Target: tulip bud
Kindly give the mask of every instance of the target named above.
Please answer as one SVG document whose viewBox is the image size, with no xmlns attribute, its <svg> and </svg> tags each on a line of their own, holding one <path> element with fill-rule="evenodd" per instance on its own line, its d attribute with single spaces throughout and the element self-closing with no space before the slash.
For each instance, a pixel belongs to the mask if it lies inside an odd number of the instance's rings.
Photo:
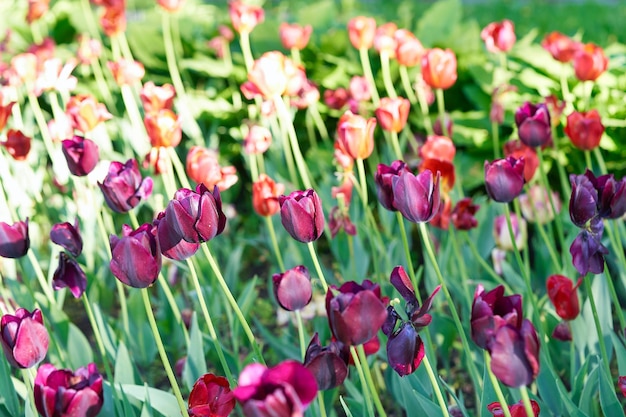
<svg viewBox="0 0 626 417">
<path fill-rule="evenodd" d="M 320 237 L 324 230 L 324 225 L 325 221 L 321 201 L 317 193 L 311 189 L 303 191 L 294 191 L 288 196 L 280 196 L 279 201 L 281 209 L 281 222 L 288 233 L 295 239 L 300 242 L 306 243 L 314 241 Z"/>
<path fill-rule="evenodd" d="M 121 58 L 114 62 L 107 62 L 108 67 L 112 73 L 116 82 L 119 86 L 132 85 L 140 81 L 145 76 L 145 69 L 142 63 Z"/>
<path fill-rule="evenodd" d="M 331 342 L 329 346 L 325 347 L 321 347 L 318 333 L 316 332 L 307 348 L 304 360 L 304 366 L 313 373 L 320 391 L 328 390 L 341 385 L 344 381 L 348 374 L 348 368 L 347 364 L 348 360 L 347 355 L 342 352 L 338 342 Z"/>
<path fill-rule="evenodd" d="M 104 104 L 98 103 L 92 95 L 86 94 L 82 94 L 80 95 L 72 96 L 66 106 L 66 112 L 70 119 L 73 128 L 85 133 L 91 132 L 99 123 L 111 119 L 112 115 L 107 110 Z"/>
<path fill-rule="evenodd" d="M 264 21 L 264 12 L 261 7 L 254 5 L 247 4 L 239 0 L 233 0 L 228 3 L 229 9 L 229 15 L 234 29 L 239 33 L 250 33 L 254 28 L 257 25 Z"/>
<path fill-rule="evenodd" d="M 110 235 L 110 242 L 112 257 L 110 264 L 110 268 L 113 275 L 123 283 L 135 288 L 146 288 L 156 281 L 161 268 L 161 256 L 157 234 L 157 227 L 147 223 L 134 230 L 128 225 L 123 225 L 122 230 L 122 239 L 114 235 Z"/>
<path fill-rule="evenodd" d="M 416 223 L 428 222 L 437 214 L 441 202 L 440 193 L 440 174 L 438 171 L 434 179 L 432 171 L 426 170 L 416 175 L 406 171 L 401 172 L 399 176 L 393 178 L 392 186 L 394 206 L 409 221 Z"/>
<path fill-rule="evenodd" d="M 129 211 L 136 207 L 141 201 L 145 200 L 151 195 L 153 186 L 153 180 L 149 177 L 142 179 L 136 159 L 130 159 L 123 164 L 116 161 L 111 163 L 107 175 L 102 183 L 98 182 L 98 185 L 102 192 L 106 203 L 114 211 L 120 213 L 124 213 Z"/>
<path fill-rule="evenodd" d="M 301 265 L 279 274 L 274 274 L 272 278 L 274 294 L 279 305 L 284 309 L 288 311 L 293 311 L 300 310 L 310 303 L 312 296 L 312 290 L 309 273 L 306 267 Z"/>
<path fill-rule="evenodd" d="M 178 232 L 169 225 L 165 217 L 165 212 L 160 212 L 152 223 L 157 227 L 157 234 L 159 242 L 161 254 L 166 257 L 175 260 L 184 260 L 194 255 L 200 247 L 200 243 L 191 243 L 184 240 L 178 233 Z"/>
<path fill-rule="evenodd" d="M 65 252 L 61 252 L 59 259 L 59 264 L 54 273 L 52 285 L 54 290 L 58 290 L 64 288 L 69 288 L 75 298 L 80 298 L 86 289 L 87 285 L 87 280 L 84 272 L 76 261 L 65 254 Z"/>
<path fill-rule="evenodd" d="M 416 38 L 414 34 L 405 29 L 400 29 L 395 32 L 394 37 L 396 41 L 396 46 L 395 55 L 399 65 L 410 67 L 418 65 L 421 61 L 422 56 L 425 52 L 425 49 L 420 41 Z"/>
<path fill-rule="evenodd" d="M 573 145 L 582 150 L 592 150 L 599 146 L 601 138 L 605 129 L 597 110 L 594 109 L 588 112 L 579 112 L 575 111 L 567 116 L 567 124 L 564 131 L 571 141 Z"/>
<path fill-rule="evenodd" d="M 397 30 L 397 25 L 392 22 L 388 22 L 378 27 L 375 32 L 374 41 L 374 47 L 380 55 L 386 54 L 390 58 L 395 58 L 395 51 L 397 46 L 397 42 L 394 36 Z"/>
<path fill-rule="evenodd" d="M 508 224 L 505 215 L 495 217 L 494 222 L 493 233 L 496 246 L 500 249 L 507 251 L 515 250 L 508 228 Z M 515 214 L 511 214 L 511 225 L 513 229 L 513 233 L 517 249 L 521 250 L 525 247 L 527 239 L 527 222 L 522 218 L 518 218 Z"/>
<path fill-rule="evenodd" d="M 518 134 L 521 141 L 526 145 L 532 147 L 544 146 L 551 142 L 552 139 L 550 115 L 546 104 L 542 103 L 536 105 L 526 102 L 523 106 L 518 109 L 515 114 L 515 121 L 518 128 Z"/>
<path fill-rule="evenodd" d="M 484 169 L 485 173 L 485 184 L 486 190 L 491 199 L 497 202 L 507 203 L 512 201 L 521 193 L 524 183 L 524 158 L 516 159 L 512 157 L 508 157 L 505 159 L 499 159 L 490 164 L 488 161 L 485 161 Z"/>
<path fill-rule="evenodd" d="M 249 129 L 247 134 L 244 140 L 243 146 L 246 153 L 251 154 L 262 154 L 266 152 L 269 148 L 272 142 L 272 136 L 270 131 L 265 127 L 257 125 L 252 125 Z"/>
<path fill-rule="evenodd" d="M 208 188 L 218 187 L 221 191 L 225 191 L 238 181 L 235 166 L 228 166 L 224 167 L 220 166 L 217 153 L 215 151 L 199 146 L 193 146 L 187 155 L 186 162 L 186 171 L 189 177 L 198 184 L 203 183 Z"/>
<path fill-rule="evenodd" d="M 548 296 L 553 304 L 558 316 L 565 320 L 573 320 L 578 316 L 580 309 L 578 297 L 576 289 L 582 281 L 580 279 L 575 287 L 573 283 L 569 278 L 562 275 L 551 275 L 547 280 L 546 285 Z"/>
<path fill-rule="evenodd" d="M 337 140 L 346 151 L 348 155 L 354 159 L 365 159 L 370 156 L 373 151 L 374 145 L 374 140 L 373 135 L 376 124 L 376 120 L 373 118 L 366 119 L 359 115 L 355 115 L 351 111 L 347 111 L 340 119 L 338 123 L 337 130 L 338 135 Z"/>
<path fill-rule="evenodd" d="M 31 138 L 25 135 L 19 130 L 10 129 L 6 134 L 6 141 L 0 141 L 0 143 L 15 160 L 20 161 L 25 160 L 31 148 Z M 0 120 L 0 131 L 2 126 Z"/>
<path fill-rule="evenodd" d="M 53 226 L 50 232 L 50 238 L 52 242 L 62 247 L 76 258 L 81 254 L 83 247 L 83 242 L 78 227 L 78 219 L 76 219 L 74 226 L 68 222 L 53 225 Z"/>
<path fill-rule="evenodd" d="M 598 193 L 589 175 L 577 175 L 571 174 L 570 181 L 572 188 L 572 192 L 569 205 L 570 218 L 575 225 L 579 227 L 585 227 L 587 223 L 597 215 L 598 211 Z M 595 179 L 592 173 L 591 178 Z"/>
<path fill-rule="evenodd" d="M 144 84 L 140 92 L 140 98 L 142 102 L 145 113 L 157 112 L 162 109 L 167 109 L 172 110 L 174 98 L 176 94 L 174 87 L 170 84 L 165 84 L 161 86 L 157 86 L 151 81 Z"/>
<path fill-rule="evenodd" d="M 426 142 L 419 148 L 419 156 L 423 159 L 438 159 L 452 162 L 456 153 L 456 148 L 453 142 L 449 137 L 436 135 L 427 136 Z"/>
<path fill-rule="evenodd" d="M 376 111 L 376 117 L 383 130 L 399 133 L 403 130 L 407 122 L 410 108 L 410 101 L 402 97 L 394 98 L 385 97 L 380 100 L 380 104 Z"/>
<path fill-rule="evenodd" d="M 399 160 L 395 161 L 389 166 L 382 164 L 378 164 L 375 179 L 378 199 L 382 206 L 388 210 L 393 211 L 397 211 L 393 189 L 394 178 L 399 177 L 404 171 L 410 173 L 405 162 Z"/>
<path fill-rule="evenodd" d="M 28 218 L 24 221 L 18 221 L 10 225 L 4 222 L 0 222 L 0 256 L 6 258 L 19 258 L 25 255 L 29 251 L 30 243 L 28 232 Z"/>
<path fill-rule="evenodd" d="M 573 62 L 574 71 L 577 78 L 581 81 L 594 81 L 605 72 L 608 66 L 608 60 L 602 48 L 592 43 L 588 43 L 579 48 L 574 55 Z"/>
<path fill-rule="evenodd" d="M 80 136 L 75 136 L 71 139 L 62 140 L 62 150 L 68 165 L 69 170 L 73 175 L 80 176 L 87 176 L 95 167 L 99 160 L 99 150 L 97 145 L 92 141 Z"/>
<path fill-rule="evenodd" d="M 491 53 L 507 52 L 512 48 L 516 40 L 516 36 L 514 30 L 514 24 L 509 20 L 505 20 L 501 22 L 493 22 L 486 26 L 481 32 L 481 37 L 485 43 L 486 49 Z"/>
<path fill-rule="evenodd" d="M 14 315 L 7 314 L 3 315 L 0 321 L 0 341 L 6 357 L 11 365 L 20 368 L 30 368 L 36 365 L 44 359 L 47 353 L 49 342 L 49 335 L 43 323 L 43 318 L 40 310 L 36 309 L 31 313 L 27 310 L 22 308 L 18 308 Z"/>
<path fill-rule="evenodd" d="M 226 417 L 231 413 L 237 403 L 233 392 L 231 391 L 229 382 L 226 378 L 207 373 L 199 378 L 195 383 L 189 395 L 188 404 L 189 417 Z"/>
<path fill-rule="evenodd" d="M 443 50 L 439 48 L 435 48 L 427 51 L 422 58 L 422 73 L 424 80 L 429 87 L 436 89 L 448 89 L 457 81 L 457 62 L 456 57 L 453 51 L 449 49 Z"/>
<path fill-rule="evenodd" d="M 362 16 L 359 16 L 352 19 L 348 22 L 348 29 L 350 41 L 354 48 L 359 49 L 369 49 L 373 46 L 376 29 L 376 23 L 375 19 Z"/>
<path fill-rule="evenodd" d="M 549 191 L 542 186 L 535 184 L 529 188 L 529 192 L 519 196 L 519 200 L 523 216 L 528 222 L 536 222 L 540 224 L 545 224 L 553 220 L 555 216 L 550 199 L 551 197 L 557 214 L 561 212 L 561 201 L 557 192 Z"/>
<path fill-rule="evenodd" d="M 601 243 L 604 226 L 602 219 L 596 217 L 590 222 L 589 229 L 585 229 L 581 230 L 570 246 L 570 253 L 572 257 L 572 263 L 578 272 L 583 276 L 590 272 L 594 274 L 600 274 L 604 272 L 604 256 L 609 253 L 608 249 Z"/>
<path fill-rule="evenodd" d="M 49 10 L 49 6 L 50 0 L 28 0 L 28 10 L 26 18 L 28 24 L 31 24 L 37 20 L 38 20 Z"/>
<path fill-rule="evenodd" d="M 574 55 L 582 46 L 580 43 L 561 33 L 557 32 L 550 32 L 544 39 L 540 45 L 549 52 L 555 60 L 565 63 L 571 61 Z"/>
<path fill-rule="evenodd" d="M 279 28 L 281 42 L 284 48 L 288 50 L 294 49 L 301 50 L 305 48 L 309 41 L 312 31 L 312 25 L 301 26 L 298 24 L 289 24 L 285 22 L 282 22 Z"/>
<path fill-rule="evenodd" d="M 265 174 L 261 174 L 256 182 L 253 183 L 252 190 L 252 202 L 254 210 L 261 216 L 271 216 L 279 212 L 280 210 L 279 196 L 283 194 L 284 190 L 284 185 L 279 183 L 275 183 L 270 177 Z"/>
</svg>

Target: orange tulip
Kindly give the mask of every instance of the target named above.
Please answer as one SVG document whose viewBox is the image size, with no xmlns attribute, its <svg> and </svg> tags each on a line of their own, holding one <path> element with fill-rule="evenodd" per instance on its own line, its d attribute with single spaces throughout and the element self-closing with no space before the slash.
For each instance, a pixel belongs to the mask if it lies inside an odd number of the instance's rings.
<svg viewBox="0 0 626 417">
<path fill-rule="evenodd" d="M 394 36 L 397 30 L 397 24 L 390 22 L 382 25 L 377 28 L 375 32 L 374 41 L 374 46 L 376 50 L 379 54 L 386 53 L 390 58 L 394 58 L 397 45 L 397 42 Z"/>
<path fill-rule="evenodd" d="M 152 147 L 175 147 L 180 143 L 182 136 L 181 123 L 178 116 L 168 109 L 162 109 L 160 111 L 146 114 L 144 120 L 144 124 L 150 140 Z"/>
<path fill-rule="evenodd" d="M 252 188 L 253 208 L 260 216 L 270 216 L 280 212 L 280 207 L 278 197 L 283 194 L 285 189 L 284 185 L 273 181 L 270 177 L 264 174 L 261 174 L 256 182 L 254 182 Z"/>
<path fill-rule="evenodd" d="M 398 133 L 402 131 L 407 122 L 410 106 L 410 101 L 402 97 L 394 98 L 385 97 L 380 100 L 380 106 L 375 110 L 376 117 L 383 130 L 390 131 Z"/>
<path fill-rule="evenodd" d="M 161 86 L 157 86 L 151 81 L 144 84 L 140 92 L 140 98 L 142 102 L 145 113 L 149 113 L 163 109 L 172 109 L 173 105 L 173 101 L 176 93 L 174 87 L 170 84 L 165 84 Z"/>
<path fill-rule="evenodd" d="M 550 53 L 555 60 L 565 63 L 571 61 L 575 53 L 581 47 L 580 43 L 561 33 L 557 32 L 552 32 L 545 37 L 541 43 L 542 47 Z"/>
<path fill-rule="evenodd" d="M 212 189 L 217 186 L 222 192 L 234 185 L 238 180 L 235 166 L 229 166 L 223 167 L 219 164 L 217 152 L 198 146 L 194 146 L 189 151 L 186 161 L 186 171 L 189 177 L 198 184 L 203 183 L 207 188 Z"/>
<path fill-rule="evenodd" d="M 412 67 L 419 64 L 424 53 L 425 53 L 425 49 L 419 40 L 415 36 L 413 33 L 405 29 L 400 29 L 395 32 L 394 37 L 396 41 L 396 50 L 395 52 L 396 58 L 399 64 L 407 67 Z"/>
<path fill-rule="evenodd" d="M 348 26 L 349 37 L 352 44 L 357 50 L 362 48 L 369 49 L 373 46 L 376 29 L 376 23 L 375 19 L 362 16 L 358 16 L 349 21 Z"/>
<path fill-rule="evenodd" d="M 29 24 L 31 24 L 40 18 L 49 10 L 49 6 L 50 0 L 28 0 L 28 11 L 26 19 Z"/>
<path fill-rule="evenodd" d="M 443 136 L 432 135 L 427 137 L 426 141 L 419 150 L 419 154 L 422 159 L 439 159 L 452 162 L 456 153 L 456 149 L 454 143 L 450 138 Z"/>
<path fill-rule="evenodd" d="M 362 116 L 353 114 L 351 111 L 347 111 L 339 120 L 337 128 L 337 141 L 350 157 L 354 159 L 365 159 L 370 156 L 373 151 L 374 145 L 373 135 L 376 124 L 376 119 L 372 118 L 366 119 Z"/>
<path fill-rule="evenodd" d="M 73 128 L 85 133 L 91 132 L 99 123 L 111 119 L 112 115 L 107 110 L 104 104 L 98 103 L 92 95 L 87 94 L 83 94 L 71 97 L 66 106 L 66 112 L 71 122 Z"/>
<path fill-rule="evenodd" d="M 430 87 L 444 89 L 450 88 L 456 81 L 457 77 L 457 62 L 456 57 L 453 51 L 449 49 L 443 50 L 439 48 L 435 48 L 427 51 L 422 58 L 422 72 L 424 80 Z"/>
</svg>

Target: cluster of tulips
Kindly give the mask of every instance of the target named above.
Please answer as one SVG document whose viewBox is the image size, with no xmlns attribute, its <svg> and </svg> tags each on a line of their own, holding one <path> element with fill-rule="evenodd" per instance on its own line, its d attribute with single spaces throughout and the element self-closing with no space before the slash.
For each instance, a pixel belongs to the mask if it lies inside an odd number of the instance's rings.
<svg viewBox="0 0 626 417">
<path fill-rule="evenodd" d="M 452 49 L 426 48 L 411 31 L 361 15 L 348 21 L 349 41 L 359 53 L 362 75 L 355 75 L 347 86 L 323 90 L 308 77 L 299 52 L 308 46 L 313 27 L 285 23 L 279 26 L 280 40 L 290 56 L 274 50 L 254 59 L 249 35 L 264 18 L 263 8 L 236 0 L 227 3 L 232 27 L 223 26 L 207 46 L 232 66 L 231 45 L 237 33 L 248 79 L 239 86 L 249 114 L 240 145 L 251 182 L 245 185 L 249 205 L 263 220 L 270 239 L 273 296 L 279 307 L 294 314 L 300 355 L 267 365 L 261 340 L 240 306 L 219 267 L 228 261 L 212 254 L 209 243 L 227 231 L 230 204 L 221 197 L 241 179 L 234 165 L 223 165 L 218 150 L 208 148 L 199 123 L 193 119 L 172 40 L 171 21 L 184 6 L 183 0 L 160 0 L 168 70 L 173 84 L 142 83 L 145 67 L 134 59 L 125 36 L 127 7 L 124 0 L 91 0 L 99 8 L 101 32 L 81 35 L 74 60 L 61 61 L 50 38 L 41 39 L 39 20 L 46 16 L 50 0 L 30 0 L 27 18 L 35 41 L 26 52 L 10 50 L 8 38 L 0 49 L 9 60 L 0 63 L 0 198 L 0 249 L 2 278 L 15 280 L 8 259 L 27 258 L 41 288 L 30 306 L 18 305 L 5 284 L 0 294 L 0 341 L 10 366 L 37 372 L 23 372 L 27 392 L 23 397 L 43 416 L 97 416 L 108 398 L 117 402 L 110 409 L 123 416 L 124 387 L 117 388 L 102 335 L 107 329 L 94 316 L 88 281 L 94 265 L 85 261 L 81 216 L 52 224 L 48 235 L 58 254 L 58 267 L 46 277 L 31 247 L 32 218 L 22 217 L 12 196 L 23 164 L 31 163 L 33 150 L 49 169 L 53 192 L 72 195 L 90 208 L 98 225 L 86 226 L 103 240 L 107 274 L 114 276 L 122 320 L 143 320 L 129 315 L 125 299 L 131 291 L 140 291 L 154 340 L 181 416 L 229 416 L 238 404 L 244 416 L 298 417 L 311 405 L 315 416 L 333 415 L 323 391 L 339 392 L 352 372 L 357 374 L 364 414 L 384 416 L 391 411 L 376 373 L 388 367 L 403 378 L 425 367 L 434 408 L 443 416 L 468 415 L 467 407 L 438 374 L 433 308 L 441 301 L 443 314 L 450 316 L 462 347 L 461 364 L 466 368 L 478 401 L 485 378 L 489 378 L 496 396 L 482 405 L 495 416 L 539 416 L 542 397 L 532 388 L 544 365 L 553 366 L 549 353 L 539 353 L 551 339 L 573 344 L 571 322 L 580 315 L 579 286 L 584 283 L 594 320 L 604 372 L 611 378 L 611 362 L 591 289 L 591 275 L 607 272 L 605 228 L 618 261 L 626 268 L 621 220 L 626 213 L 626 181 L 608 173 L 599 148 L 604 129 L 598 110 L 577 111 L 569 89 L 539 102 L 524 102 L 514 113 L 516 139 L 500 144 L 499 136 L 506 112 L 504 96 L 512 89 L 505 64 L 500 69 L 505 75 L 493 89 L 491 111 L 494 160 L 484 162 L 484 186 L 477 194 L 486 194 L 504 214 L 495 217 L 492 262 L 483 259 L 467 234 L 478 227 L 479 199 L 466 196 L 456 177 L 453 117 L 445 111 L 444 92 L 457 82 L 457 59 Z M 152 306 L 153 288 L 164 292 L 175 320 L 189 343 L 188 324 L 163 270 L 165 265 L 177 265 L 191 281 L 198 307 L 219 361 L 197 379 L 185 400 Z M 71 371 L 44 360 L 53 341 L 43 316 L 62 303 L 57 292 L 65 288 L 83 303 L 95 341 L 101 371 L 94 362 Z M 227 359 L 215 318 L 210 315 L 197 265 L 200 252 L 210 267 L 226 304 L 243 329 L 249 355 L 242 369 Z M 576 80 L 590 87 L 607 71 L 608 60 L 600 46 L 582 43 L 553 32 L 541 44 L 559 62 L 572 64 Z M 325 231 L 330 240 L 346 237 L 353 257 L 355 235 L 373 258 L 371 277 L 326 277 L 333 266 L 315 248 Z M 559 193 L 552 192 L 543 156 L 558 154 L 557 127 L 567 111 L 565 132 L 574 147 L 584 152 L 587 171 L 569 176 L 556 160 L 562 195 L 569 199 L 571 225 L 563 223 Z M 545 280 L 545 291 L 560 322 L 550 330 L 528 264 L 527 222 L 535 223 L 554 273 Z M 489 290 L 478 283 L 467 313 L 452 293 L 472 295 L 457 232 L 497 285 Z M 487 52 L 504 59 L 517 41 L 512 21 L 491 23 L 481 33 Z M 314 176 L 307 146 L 332 148 L 336 179 L 329 193 L 320 189 L 331 180 Z M 458 277 L 447 277 L 439 259 L 441 235 L 433 229 L 445 230 L 455 249 Z M 306 341 L 308 309 L 315 303 L 323 304 L 328 326 Z M 523 298 L 503 276 L 509 253 L 515 258 L 530 313 L 524 317 Z M 395 230 L 391 234 L 404 251 L 403 263 L 385 271 L 388 231 L 382 223 Z M 288 265 L 294 258 L 281 248 L 294 247 L 287 236 L 306 245 L 315 274 L 303 265 Z M 79 81 L 72 73 L 78 65 L 94 80 L 103 104 L 92 94 L 73 94 Z M 311 122 L 310 144 L 301 140 L 293 116 L 302 110 Z M 420 294 L 426 287 L 415 259 L 429 266 L 437 283 L 424 300 Z M 626 325 L 614 285 L 607 275 L 611 299 L 622 330 Z M 369 60 L 372 47 L 379 55 L 383 98 Z M 482 376 L 475 361 L 476 347 L 483 349 L 486 373 Z M 105 126 L 126 116 L 129 128 L 116 131 Z M 416 224 L 422 244 L 412 244 L 407 225 Z M 325 214 L 321 195 L 332 195 L 332 209 Z M 619 377 L 612 383 L 626 395 L 626 377 Z M 37 127 L 31 130 L 21 114 L 33 114 Z M 335 141 L 328 134 L 333 115 L 337 115 Z M 285 234 L 274 231 L 274 215 L 279 215 Z M 101 34 L 110 46 L 113 60 L 107 61 Z M 115 99 L 121 99 L 125 112 L 115 117 Z M 331 407 L 350 411 L 343 398 Z M 507 397 L 500 384 L 520 390 Z M 86 2 L 86 19 L 94 19 L 94 9 Z M 184 164 L 178 156 L 185 144 L 188 151 Z M 456 292 L 450 282 L 459 279 L 463 288 Z M 35 293 L 35 281 L 20 275 Z M 379 353 L 384 333 L 387 353 Z M 400 82 L 406 99 L 395 91 Z M 438 115 L 428 113 L 436 101 Z M 105 398 L 106 383 L 114 392 Z M 133 157 L 110 161 L 121 154 Z M 355 191 L 361 204 L 352 204 Z M 368 201 L 374 193 L 379 205 Z"/>
</svg>

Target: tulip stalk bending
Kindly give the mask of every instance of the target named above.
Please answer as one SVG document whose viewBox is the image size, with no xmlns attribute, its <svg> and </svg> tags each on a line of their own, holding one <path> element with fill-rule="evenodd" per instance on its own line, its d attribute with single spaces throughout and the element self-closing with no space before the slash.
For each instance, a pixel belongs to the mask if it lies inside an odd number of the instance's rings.
<svg viewBox="0 0 626 417">
<path fill-rule="evenodd" d="M 318 259 L 318 257 L 316 253 L 315 248 L 312 242 L 307 242 L 307 244 L 314 266 L 322 284 L 323 290 L 325 294 L 328 290 L 328 286 L 326 281 Z"/>
<path fill-rule="evenodd" d="M 610 375 L 610 366 L 608 356 L 600 322 L 598 314 L 594 296 L 591 288 L 590 279 L 587 277 L 583 277 L 584 284 L 585 288 L 591 308 L 593 318 L 598 338 L 598 342 L 602 359 L 608 375 Z"/>
<path fill-rule="evenodd" d="M 399 72 L 401 80 L 405 93 L 410 101 L 412 105 L 418 104 L 418 100 L 415 94 L 415 92 L 411 84 L 407 67 L 403 65 L 399 65 Z"/>
<path fill-rule="evenodd" d="M 390 61 L 388 52 L 384 51 L 381 51 L 380 55 L 382 75 L 383 75 L 383 80 L 387 94 L 390 98 L 397 98 L 397 95 L 391 79 L 390 68 Z"/>
<path fill-rule="evenodd" d="M 504 417 L 512 417 L 510 411 L 503 393 L 501 389 L 500 384 L 496 377 L 491 369 L 491 359 L 487 350 L 483 350 L 485 366 L 487 370 L 490 380 L 494 389 L 504 415 Z"/>
<path fill-rule="evenodd" d="M 375 107 L 378 107 L 380 103 L 380 99 L 375 83 L 370 63 L 368 51 L 366 47 L 359 48 L 359 53 L 360 59 L 365 77 L 369 85 L 371 91 L 372 101 Z"/>
</svg>

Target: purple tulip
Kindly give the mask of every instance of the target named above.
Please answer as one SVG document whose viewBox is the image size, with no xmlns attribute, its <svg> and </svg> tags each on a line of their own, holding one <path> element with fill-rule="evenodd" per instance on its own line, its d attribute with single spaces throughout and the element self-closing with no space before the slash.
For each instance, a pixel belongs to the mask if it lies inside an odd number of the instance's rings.
<svg viewBox="0 0 626 417">
<path fill-rule="evenodd" d="M 124 164 L 117 162 L 112 162 L 109 167 L 108 173 L 103 182 L 98 184 L 103 194 L 106 204 L 114 211 L 120 213 L 124 213 L 129 211 L 138 205 L 142 200 L 146 200 L 152 194 L 153 184 L 152 178 L 148 177 L 142 180 L 137 161 L 134 159 L 130 159 Z"/>
<path fill-rule="evenodd" d="M 392 178 L 393 203 L 398 211 L 408 220 L 415 223 L 421 223 L 430 221 L 438 212 L 441 203 L 440 192 L 440 174 L 438 171 L 434 179 L 432 171 L 426 170 L 416 175 L 406 171 L 401 172 L 399 176 Z"/>
<path fill-rule="evenodd" d="M 522 297 L 518 294 L 504 296 L 504 286 L 500 285 L 486 293 L 482 285 L 478 285 L 474 295 L 471 316 L 471 335 L 472 339 L 479 347 L 489 350 L 496 332 L 503 326 L 507 324 L 517 328 L 522 324 Z"/>
<path fill-rule="evenodd" d="M 393 177 L 398 177 L 403 172 L 410 172 L 405 162 L 401 160 L 396 160 L 389 166 L 383 164 L 379 164 L 375 176 L 375 180 L 378 199 L 382 206 L 388 210 L 393 211 L 397 211 L 397 210 L 394 204 L 393 181 Z"/>
<path fill-rule="evenodd" d="M 49 336 L 43 322 L 42 312 L 38 309 L 34 309 L 32 313 L 22 308 L 18 308 L 14 315 L 7 314 L 3 315 L 0 321 L 0 341 L 6 357 L 10 364 L 16 367 L 23 368 L 29 368 L 35 366 L 44 359 L 47 353 L 49 342 Z"/>
<path fill-rule="evenodd" d="M 68 287 L 75 298 L 80 298 L 86 289 L 87 283 L 86 275 L 77 262 L 62 252 L 59 257 L 59 264 L 54 273 L 52 285 L 54 290 L 58 290 L 63 288 Z"/>
<path fill-rule="evenodd" d="M 570 180 L 572 187 L 572 192 L 569 205 L 570 217 L 573 223 L 579 227 L 585 227 L 588 222 L 598 214 L 598 193 L 588 174 L 589 172 L 595 181 L 593 174 L 588 171 L 582 175 L 570 175 Z"/>
<path fill-rule="evenodd" d="M 81 254 L 83 247 L 83 242 L 79 230 L 78 223 L 78 219 L 76 219 L 74 226 L 68 222 L 55 224 L 50 231 L 50 238 L 52 242 L 62 247 L 72 255 L 72 256 L 77 257 Z"/>
<path fill-rule="evenodd" d="M 295 239 L 300 242 L 307 243 L 317 240 L 323 232 L 325 221 L 321 201 L 317 193 L 311 189 L 303 191 L 296 190 L 287 196 L 283 195 L 279 197 L 279 202 L 281 209 L 281 222 L 287 232 Z"/>
<path fill-rule="evenodd" d="M 510 387 L 518 387 L 530 385 L 539 373 L 539 342 L 537 333 L 532 323 L 528 320 L 524 319 L 520 327 L 516 327 L 509 324 L 502 326 L 495 332 L 490 351 L 491 355 L 491 369 L 496 377 L 504 384 Z"/>
<path fill-rule="evenodd" d="M 123 225 L 122 230 L 122 239 L 112 234 L 110 237 L 110 242 L 112 257 L 110 264 L 111 271 L 115 277 L 125 284 L 137 288 L 144 288 L 150 286 L 157 278 L 161 268 L 161 256 L 157 234 L 157 227 L 147 223 L 134 230 L 129 225 Z"/>
<path fill-rule="evenodd" d="M 418 368 L 422 361 L 425 354 L 423 341 L 410 321 L 406 321 L 390 336 L 387 342 L 387 355 L 390 366 L 401 376 L 405 376 L 411 374 Z"/>
<path fill-rule="evenodd" d="M 218 186 L 213 188 L 213 192 L 210 192 L 203 183 L 197 185 L 195 191 L 184 188 L 178 190 L 175 194 L 174 199 L 169 202 L 165 212 L 165 218 L 168 225 L 178 236 L 187 242 L 192 243 L 202 243 L 210 240 L 223 232 L 226 222 L 226 218 L 222 210 L 222 204 Z"/>
<path fill-rule="evenodd" d="M 40 415 L 52 417 L 78 416 L 83 417 L 96 417 L 103 406 L 103 380 L 94 363 L 91 363 L 85 367 L 81 367 L 75 373 L 68 369 L 57 370 L 52 364 L 45 364 L 39 367 L 34 383 L 34 393 L 35 405 Z"/>
<path fill-rule="evenodd" d="M 331 342 L 329 346 L 325 347 L 321 346 L 318 333 L 316 332 L 307 348 L 304 361 L 304 366 L 312 372 L 317 382 L 319 391 L 329 390 L 343 384 L 343 383 L 348 374 L 348 355 L 346 350 L 341 349 L 341 342 Z"/>
<path fill-rule="evenodd" d="M 184 240 L 182 238 L 177 231 L 170 227 L 166 219 L 165 212 L 160 212 L 153 223 L 158 229 L 157 233 L 160 246 L 161 254 L 168 258 L 176 260 L 184 260 L 194 255 L 200 247 L 200 243 L 191 243 Z"/>
<path fill-rule="evenodd" d="M 0 256 L 6 258 L 19 258 L 27 254 L 30 246 L 30 243 L 28 231 L 28 218 L 24 221 L 18 221 L 10 225 L 4 222 L 0 222 Z"/>
<path fill-rule="evenodd" d="M 83 137 L 75 135 L 72 139 L 67 139 L 62 141 L 62 150 L 67 162 L 69 170 L 73 175 L 80 176 L 87 176 L 95 167 L 99 160 L 99 150 L 97 145 L 92 141 Z"/>
<path fill-rule="evenodd" d="M 568 321 L 562 321 L 555 327 L 552 334 L 552 338 L 562 341 L 572 341 L 573 339 L 570 326 Z"/>
<path fill-rule="evenodd" d="M 515 121 L 518 128 L 518 134 L 521 142 L 530 147 L 537 147 L 549 144 L 552 138 L 551 133 L 551 122 L 548 108 L 544 102 L 536 105 L 526 102 L 523 106 L 518 109 L 515 114 Z"/>
<path fill-rule="evenodd" d="M 584 176 L 590 181 L 597 193 L 597 205 L 598 215 L 602 218 L 616 219 L 623 216 L 626 212 L 626 178 L 616 181 L 613 174 L 602 175 L 596 178 L 594 174 L 587 169 Z M 571 176 L 575 178 L 580 176 Z"/>
<path fill-rule="evenodd" d="M 279 274 L 274 274 L 272 278 L 274 294 L 280 306 L 287 311 L 295 311 L 303 308 L 308 305 L 312 298 L 312 288 L 310 280 L 310 275 L 306 267 L 300 265 Z"/>
<path fill-rule="evenodd" d="M 292 360 L 287 360 L 272 368 L 268 368 L 261 364 L 256 363 L 246 366 L 240 374 L 237 388 L 233 391 L 236 398 L 241 404 L 243 413 L 246 417 L 287 417 L 302 416 L 308 405 L 313 401 L 316 396 L 318 389 L 315 377 L 309 370 L 300 363 Z"/>
<path fill-rule="evenodd" d="M 338 290 L 334 285 L 328 289 L 326 296 L 326 307 L 330 328 L 336 339 L 348 346 L 354 346 L 363 344 L 373 338 L 386 320 L 387 316 L 387 311 L 382 299 L 379 285 L 366 280 L 361 285 L 353 281 L 344 283 Z"/>
<path fill-rule="evenodd" d="M 524 183 L 524 158 L 516 159 L 510 156 L 508 158 L 495 160 L 491 164 L 486 160 L 484 165 L 485 179 L 485 184 L 486 190 L 490 198 L 497 202 L 507 203 L 513 201 L 522 191 Z"/>
<path fill-rule="evenodd" d="M 604 270 L 604 256 L 610 252 L 601 242 L 604 226 L 602 219 L 596 217 L 592 220 L 588 229 L 581 230 L 570 246 L 570 253 L 572 257 L 572 262 L 577 271 L 583 276 L 590 272 L 594 274 L 601 274 Z"/>
</svg>

